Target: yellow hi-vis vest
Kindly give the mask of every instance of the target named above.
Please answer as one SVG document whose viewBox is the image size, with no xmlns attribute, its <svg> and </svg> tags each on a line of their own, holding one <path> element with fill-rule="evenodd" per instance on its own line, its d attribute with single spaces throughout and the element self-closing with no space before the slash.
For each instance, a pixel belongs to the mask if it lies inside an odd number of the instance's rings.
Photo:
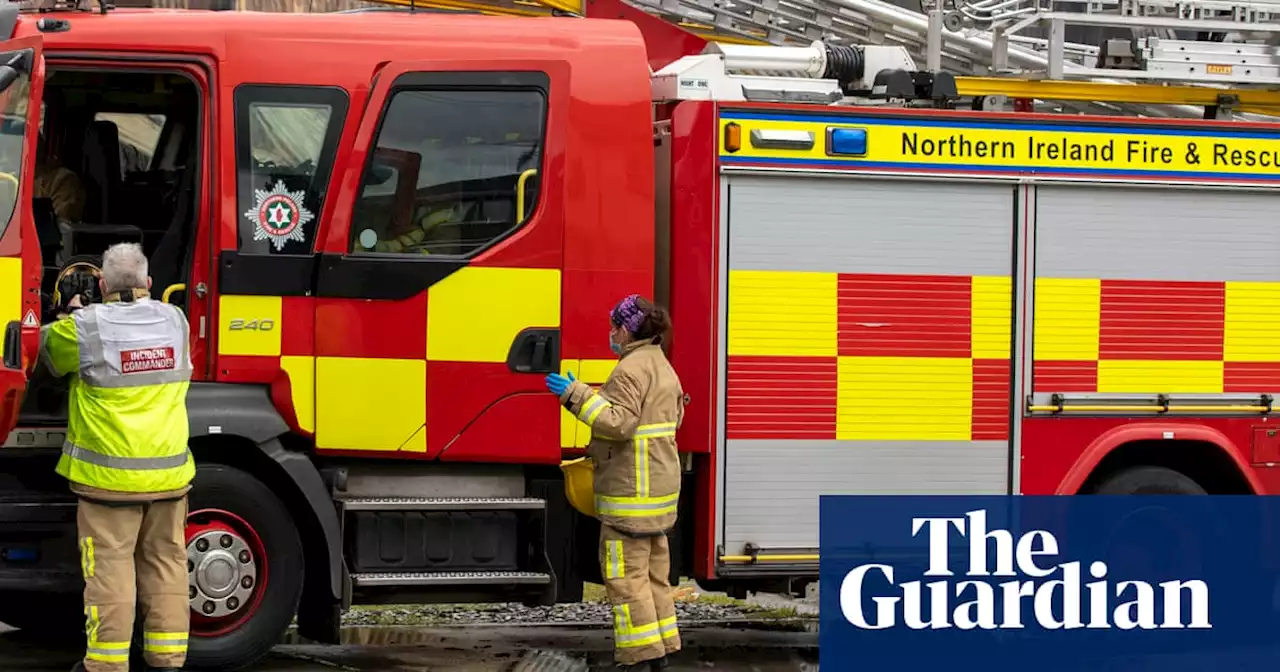
<svg viewBox="0 0 1280 672">
<path fill-rule="evenodd" d="M 89 305 L 41 329 L 41 357 L 57 377 L 72 375 L 70 383 L 68 434 L 55 471 L 74 483 L 100 489 L 128 493 L 154 493 L 185 488 L 194 477 L 195 465 L 188 448 L 189 428 L 185 401 L 192 370 L 189 352 L 189 326 L 184 314 L 176 307 L 146 298 L 145 292 L 137 292 L 143 298 Z"/>
</svg>

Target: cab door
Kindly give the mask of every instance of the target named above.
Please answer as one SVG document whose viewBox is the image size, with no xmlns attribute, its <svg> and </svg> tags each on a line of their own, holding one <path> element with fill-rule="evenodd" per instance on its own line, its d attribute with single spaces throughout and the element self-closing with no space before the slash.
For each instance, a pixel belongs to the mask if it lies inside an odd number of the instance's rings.
<svg viewBox="0 0 1280 672">
<path fill-rule="evenodd" d="M 467 461 L 557 462 L 560 454 L 555 398 L 545 392 L 544 375 L 558 369 L 563 222 L 561 182 L 564 138 L 559 111 L 567 106 L 567 65 L 558 60 L 466 60 L 387 64 L 376 74 L 342 179 L 317 276 L 315 388 L 316 442 L 319 449 L 406 454 Z"/>
<path fill-rule="evenodd" d="M 37 361 L 41 308 L 39 295 L 41 264 L 36 227 L 31 207 L 37 138 L 45 73 L 41 36 L 33 35 L 10 39 L 0 43 L 0 227 L 0 323 L 5 325 L 3 362 L 0 366 L 0 442 L 4 441 L 16 424 L 28 378 Z"/>
</svg>

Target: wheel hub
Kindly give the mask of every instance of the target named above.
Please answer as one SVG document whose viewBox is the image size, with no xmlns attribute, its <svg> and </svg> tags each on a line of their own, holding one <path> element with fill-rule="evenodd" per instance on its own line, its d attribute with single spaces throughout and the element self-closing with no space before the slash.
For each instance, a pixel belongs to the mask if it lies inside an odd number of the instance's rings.
<svg viewBox="0 0 1280 672">
<path fill-rule="evenodd" d="M 256 560 L 247 543 L 237 534 L 223 530 L 209 530 L 191 538 L 187 544 L 190 608 L 196 613 L 213 618 L 224 617 L 235 613 L 249 603 L 257 584 L 257 567 Z"/>
</svg>

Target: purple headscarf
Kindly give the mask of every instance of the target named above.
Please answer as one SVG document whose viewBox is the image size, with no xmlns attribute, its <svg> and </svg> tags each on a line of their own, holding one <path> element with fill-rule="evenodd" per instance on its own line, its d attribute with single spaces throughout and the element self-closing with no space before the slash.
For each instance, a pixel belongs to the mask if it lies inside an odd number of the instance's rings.
<svg viewBox="0 0 1280 672">
<path fill-rule="evenodd" d="M 611 321 L 615 325 L 624 327 L 629 333 L 634 334 L 638 332 L 646 316 L 636 302 L 640 298 L 638 294 L 632 294 L 621 300 L 614 308 L 611 313 Z"/>
</svg>

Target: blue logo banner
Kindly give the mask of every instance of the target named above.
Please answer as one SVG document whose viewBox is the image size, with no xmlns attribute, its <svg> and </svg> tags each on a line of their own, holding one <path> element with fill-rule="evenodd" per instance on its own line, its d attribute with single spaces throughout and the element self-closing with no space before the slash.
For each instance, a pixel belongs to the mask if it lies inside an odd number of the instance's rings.
<svg viewBox="0 0 1280 672">
<path fill-rule="evenodd" d="M 820 507 L 820 666 L 825 670 L 970 670 L 1027 672 L 1129 670 L 1280 670 L 1280 498 L 1252 496 L 1073 496 L 972 497 L 966 496 L 823 496 Z"/>
</svg>

